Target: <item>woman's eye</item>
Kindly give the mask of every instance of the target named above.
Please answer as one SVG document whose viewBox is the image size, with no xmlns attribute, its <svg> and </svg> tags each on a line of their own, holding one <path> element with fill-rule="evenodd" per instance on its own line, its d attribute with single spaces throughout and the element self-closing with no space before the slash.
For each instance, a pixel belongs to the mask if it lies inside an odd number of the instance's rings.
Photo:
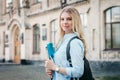
<svg viewBox="0 0 120 80">
<path fill-rule="evenodd" d="M 67 18 L 67 20 L 72 20 L 72 18 Z"/>
<path fill-rule="evenodd" d="M 59 20 L 64 21 L 65 20 L 70 21 L 73 19 L 71 18 L 62 18 Z"/>
<path fill-rule="evenodd" d="M 61 20 L 64 20 L 64 18 L 61 18 Z"/>
</svg>

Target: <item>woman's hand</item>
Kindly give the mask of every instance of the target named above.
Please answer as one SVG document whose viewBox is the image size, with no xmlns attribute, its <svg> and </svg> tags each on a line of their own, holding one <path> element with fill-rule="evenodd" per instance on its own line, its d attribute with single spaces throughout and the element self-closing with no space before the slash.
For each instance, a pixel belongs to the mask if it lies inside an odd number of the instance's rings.
<svg viewBox="0 0 120 80">
<path fill-rule="evenodd" d="M 52 77 L 52 70 L 46 68 L 46 74 L 50 77 Z"/>
<path fill-rule="evenodd" d="M 52 71 L 56 71 L 56 67 L 57 67 L 59 66 L 55 65 L 53 61 L 48 59 L 49 60 L 45 60 L 45 66 L 47 75 L 50 76 L 52 75 Z M 59 73 L 61 73 L 65 75 L 67 75 L 66 68 L 62 67 L 59 67 Z"/>
<path fill-rule="evenodd" d="M 50 77 L 52 76 L 53 69 L 54 71 L 55 69 L 55 65 L 53 61 L 48 59 L 46 60 L 45 61 L 46 74 Z"/>
<path fill-rule="evenodd" d="M 53 61 L 49 59 L 48 58 L 45 62 L 45 67 L 48 69 L 53 71 L 53 69 L 54 71 L 56 66 Z"/>
</svg>

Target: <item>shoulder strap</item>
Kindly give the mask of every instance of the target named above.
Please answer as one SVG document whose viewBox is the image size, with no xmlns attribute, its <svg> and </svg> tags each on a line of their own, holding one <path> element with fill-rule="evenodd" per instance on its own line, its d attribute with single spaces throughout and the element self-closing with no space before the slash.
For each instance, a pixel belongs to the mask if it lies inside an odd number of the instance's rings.
<svg viewBox="0 0 120 80">
<path fill-rule="evenodd" d="M 83 59 L 84 61 L 84 71 L 82 77 L 80 77 L 79 80 L 94 80 L 93 75 L 92 77 L 92 73 L 90 67 L 89 62 L 86 58 L 85 55 Z M 72 63 L 70 53 L 70 43 L 73 39 L 78 38 L 76 39 L 80 39 L 80 38 L 76 36 L 72 38 L 71 38 L 67 45 L 66 50 L 66 55 L 67 59 L 69 62 L 70 67 L 72 67 Z M 75 80 L 73 79 L 78 80 L 77 78 L 73 78 L 73 77 L 69 80 Z"/>
<path fill-rule="evenodd" d="M 72 67 L 72 63 L 70 53 L 70 43 L 73 39 L 77 38 L 78 40 L 79 38 L 80 37 L 76 36 L 72 38 L 71 38 L 67 45 L 66 52 L 67 60 L 69 61 L 70 67 Z"/>
</svg>

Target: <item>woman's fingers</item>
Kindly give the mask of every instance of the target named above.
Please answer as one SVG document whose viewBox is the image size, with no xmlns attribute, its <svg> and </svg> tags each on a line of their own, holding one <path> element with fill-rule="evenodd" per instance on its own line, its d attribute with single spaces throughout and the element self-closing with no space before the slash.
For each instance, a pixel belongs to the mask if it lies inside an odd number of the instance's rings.
<svg viewBox="0 0 120 80">
<path fill-rule="evenodd" d="M 45 60 L 45 63 L 46 73 L 50 78 L 52 75 L 52 68 L 54 64 L 53 61 L 49 60 L 51 59 L 46 59 L 48 60 Z"/>
<path fill-rule="evenodd" d="M 54 62 L 51 60 L 46 60 L 45 63 L 45 68 L 49 68 L 50 70 L 54 70 L 55 66 Z"/>
<path fill-rule="evenodd" d="M 46 69 L 46 72 L 48 76 L 52 76 L 52 70 Z"/>
<path fill-rule="evenodd" d="M 45 67 L 49 67 L 53 65 L 54 63 L 50 60 L 46 60 L 45 63 Z"/>
<path fill-rule="evenodd" d="M 48 61 L 45 61 L 45 67 L 47 67 L 48 63 Z"/>
</svg>

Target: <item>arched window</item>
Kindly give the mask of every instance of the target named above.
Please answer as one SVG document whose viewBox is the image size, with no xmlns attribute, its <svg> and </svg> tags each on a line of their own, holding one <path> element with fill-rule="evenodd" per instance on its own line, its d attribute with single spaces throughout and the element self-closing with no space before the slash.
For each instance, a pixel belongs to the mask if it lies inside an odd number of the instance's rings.
<svg viewBox="0 0 120 80">
<path fill-rule="evenodd" d="M 105 49 L 110 50 L 108 49 L 113 49 L 111 50 L 116 49 L 120 49 L 120 7 L 112 7 L 108 9 L 105 11 Z"/>
<path fill-rule="evenodd" d="M 40 52 L 40 31 L 38 25 L 36 25 L 38 24 L 34 25 L 33 30 L 33 53 L 36 54 L 36 53 L 39 54 Z"/>
<path fill-rule="evenodd" d="M 55 36 L 57 31 L 56 20 L 52 20 L 54 21 L 51 21 L 50 26 L 51 27 L 50 30 L 50 40 L 54 45 L 56 42 L 56 36 Z"/>
</svg>

